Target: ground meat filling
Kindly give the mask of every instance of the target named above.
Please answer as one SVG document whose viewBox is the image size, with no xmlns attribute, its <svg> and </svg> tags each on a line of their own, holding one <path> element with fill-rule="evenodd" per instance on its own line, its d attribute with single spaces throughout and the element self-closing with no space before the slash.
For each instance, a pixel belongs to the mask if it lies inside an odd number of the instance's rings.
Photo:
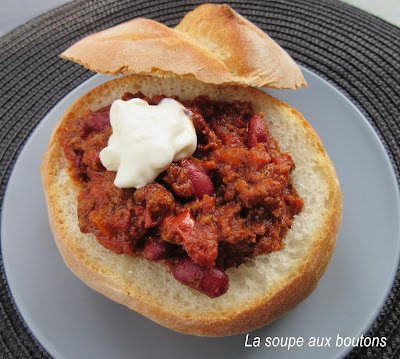
<svg viewBox="0 0 400 359">
<path fill-rule="evenodd" d="M 290 175 L 295 166 L 290 154 L 280 152 L 277 143 L 270 133 L 263 119 L 263 114 L 254 114 L 250 103 L 235 101 L 231 103 L 214 101 L 205 96 L 199 96 L 192 101 L 180 101 L 191 113 L 198 140 L 197 149 L 192 156 L 173 163 L 151 183 L 139 189 L 121 189 L 114 186 L 115 172 L 105 171 L 98 154 L 107 144 L 112 131 L 109 118 L 110 106 L 97 111 L 89 111 L 81 118 L 69 120 L 64 127 L 63 138 L 64 153 L 70 162 L 71 176 L 79 183 L 82 189 L 78 197 L 78 214 L 80 230 L 84 233 L 93 233 L 102 245 L 119 254 L 138 255 L 170 266 L 173 274 L 177 280 L 211 297 L 216 297 L 228 291 L 229 280 L 224 271 L 231 267 L 240 265 L 245 258 L 280 250 L 284 245 L 284 238 L 292 223 L 293 217 L 301 211 L 304 203 L 293 187 Z M 156 95 L 150 99 L 141 93 L 133 94 L 127 92 L 122 99 L 142 98 L 152 105 L 158 104 L 165 95 Z"/>
</svg>

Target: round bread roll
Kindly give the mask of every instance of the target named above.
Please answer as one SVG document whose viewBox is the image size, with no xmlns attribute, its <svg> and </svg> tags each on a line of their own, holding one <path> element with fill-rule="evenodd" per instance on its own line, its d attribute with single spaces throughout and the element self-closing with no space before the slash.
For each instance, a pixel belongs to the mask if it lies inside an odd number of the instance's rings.
<svg viewBox="0 0 400 359">
<path fill-rule="evenodd" d="M 306 120 L 297 111 L 260 90 L 238 86 L 227 86 L 206 84 L 190 78 L 178 77 L 161 78 L 141 75 L 131 75 L 121 77 L 101 85 L 80 98 L 65 114 L 52 134 L 41 168 L 51 227 L 58 247 L 66 264 L 80 279 L 93 289 L 114 300 L 173 330 L 189 334 L 205 336 L 223 336 L 246 332 L 265 325 L 296 306 L 314 290 L 327 267 L 334 251 L 342 216 L 342 196 L 335 170 L 317 134 Z M 140 91 L 150 97 L 155 94 L 176 95 L 183 99 L 192 99 L 199 95 L 206 95 L 215 100 L 232 101 L 251 101 L 255 113 L 262 112 L 269 128 L 283 152 L 290 152 L 296 166 L 292 174 L 293 183 L 304 204 L 302 212 L 295 217 L 291 228 L 285 238 L 286 245 L 282 250 L 247 259 L 241 266 L 227 270 L 230 280 L 230 286 L 226 294 L 213 299 L 178 282 L 173 276 L 167 266 L 138 257 L 117 254 L 100 245 L 94 234 L 82 234 L 78 226 L 77 207 L 77 195 L 80 190 L 70 177 L 61 141 L 63 124 L 68 119 L 81 117 L 88 109 L 95 110 L 110 104 L 127 92 L 135 93 Z"/>
</svg>

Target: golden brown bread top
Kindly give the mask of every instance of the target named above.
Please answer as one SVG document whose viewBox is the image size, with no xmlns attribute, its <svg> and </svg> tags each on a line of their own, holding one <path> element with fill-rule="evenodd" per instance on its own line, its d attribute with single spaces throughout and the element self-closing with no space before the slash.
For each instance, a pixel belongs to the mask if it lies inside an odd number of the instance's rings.
<svg viewBox="0 0 400 359">
<path fill-rule="evenodd" d="M 80 41 L 65 51 L 61 56 L 67 59 L 72 60 L 96 72 L 112 75 L 125 74 L 147 74 L 165 77 L 171 74 L 193 76 L 205 82 L 220 83 L 231 76 L 225 64 L 216 57 L 199 46 L 187 40 L 186 36 L 155 21 L 142 18 L 138 18 L 89 36 Z"/>
<path fill-rule="evenodd" d="M 145 74 L 166 77 L 174 75 L 192 77 L 206 83 L 219 84 L 237 84 L 250 86 L 294 89 L 306 85 L 300 69 L 283 49 L 261 30 L 226 5 L 204 4 L 187 14 L 176 28 L 172 29 L 153 20 L 138 18 L 86 37 L 66 50 L 61 56 L 78 63 L 93 71 L 116 76 L 120 74 Z"/>
<path fill-rule="evenodd" d="M 250 86 L 294 89 L 306 85 L 300 69 L 289 55 L 273 40 L 264 32 L 252 23 L 236 12 L 227 5 L 204 4 L 186 15 L 175 29 L 187 33 L 199 43 L 217 55 L 227 66 L 233 75 L 243 83 Z"/>
</svg>

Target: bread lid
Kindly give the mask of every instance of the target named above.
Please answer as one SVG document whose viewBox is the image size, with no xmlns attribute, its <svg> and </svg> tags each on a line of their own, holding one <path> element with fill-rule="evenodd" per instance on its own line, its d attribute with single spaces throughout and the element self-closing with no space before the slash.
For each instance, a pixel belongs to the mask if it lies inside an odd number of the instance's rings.
<svg viewBox="0 0 400 359">
<path fill-rule="evenodd" d="M 226 5 L 204 4 L 188 13 L 177 27 L 172 29 L 153 20 L 138 18 L 91 35 L 81 40 L 62 53 L 61 57 L 74 61 L 95 72 L 116 76 L 122 74 L 145 74 L 166 77 L 175 75 L 193 77 L 205 83 L 220 84 L 236 84 L 257 87 L 269 87 L 279 89 L 294 89 L 307 85 L 300 69 L 288 54 L 264 32 Z"/>
</svg>

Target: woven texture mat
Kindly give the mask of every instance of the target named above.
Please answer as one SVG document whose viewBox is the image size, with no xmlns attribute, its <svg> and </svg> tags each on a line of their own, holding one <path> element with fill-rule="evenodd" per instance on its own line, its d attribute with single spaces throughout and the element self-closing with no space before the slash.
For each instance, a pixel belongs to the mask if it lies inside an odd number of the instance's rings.
<svg viewBox="0 0 400 359">
<path fill-rule="evenodd" d="M 284 47 L 297 62 L 326 79 L 337 87 L 359 108 L 375 129 L 387 150 L 399 180 L 400 155 L 400 29 L 364 12 L 339 2 L 330 0 L 247 1 L 226 1 L 235 9 L 268 33 Z M 62 60 L 57 56 L 66 48 L 84 35 L 139 16 L 150 18 L 171 26 L 176 25 L 185 13 L 202 3 L 198 1 L 129 1 L 76 1 L 50 12 L 18 28 L 1 39 L 0 62 L 0 167 L 0 195 L 2 201 L 9 176 L 20 150 L 38 123 L 54 105 L 79 84 L 93 74 L 76 64 Z M 0 273 L 0 353 L 3 358 L 40 358 L 49 356 L 28 330 L 14 304 L 7 285 L 1 260 Z M 367 334 L 387 338 L 387 346 L 383 348 L 358 348 L 349 353 L 348 358 L 400 358 L 400 272 L 398 271 L 392 290 L 380 314 Z"/>
</svg>

